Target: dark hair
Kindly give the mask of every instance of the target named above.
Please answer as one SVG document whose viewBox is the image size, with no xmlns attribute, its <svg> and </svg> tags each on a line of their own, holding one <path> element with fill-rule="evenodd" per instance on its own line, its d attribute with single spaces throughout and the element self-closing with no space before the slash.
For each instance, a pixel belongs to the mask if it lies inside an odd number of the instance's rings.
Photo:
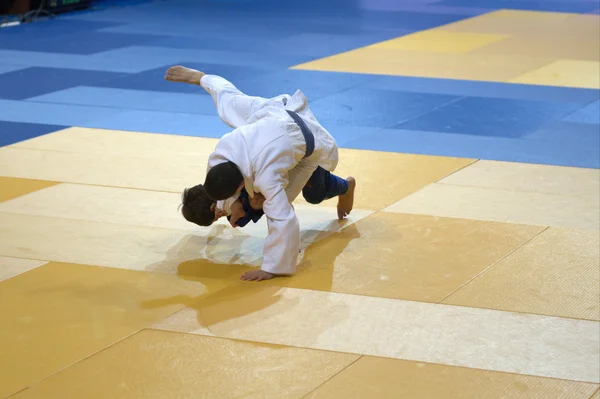
<svg viewBox="0 0 600 399">
<path fill-rule="evenodd" d="M 207 174 L 207 175 L 204 185 L 207 195 L 214 200 L 224 200 L 233 196 L 243 182 L 244 178 L 238 167 L 232 162 L 225 162 L 212 167 Z"/>
<path fill-rule="evenodd" d="M 187 221 L 194 223 L 200 226 L 209 226 L 215 221 L 215 212 L 211 208 L 215 202 L 209 198 L 202 184 L 200 184 L 193 187 L 185 189 L 182 196 L 182 214 Z"/>
</svg>

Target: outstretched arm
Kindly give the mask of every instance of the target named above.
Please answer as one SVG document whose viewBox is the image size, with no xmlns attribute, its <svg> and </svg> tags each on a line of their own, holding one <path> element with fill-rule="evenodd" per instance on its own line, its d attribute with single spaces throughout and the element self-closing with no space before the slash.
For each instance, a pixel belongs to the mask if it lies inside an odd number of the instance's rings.
<svg viewBox="0 0 600 399">
<path fill-rule="evenodd" d="M 242 276 L 242 280 L 255 280 L 259 281 L 272 278 L 279 275 L 290 275 L 295 273 L 297 260 L 300 246 L 300 234 L 299 223 L 293 207 L 289 202 L 285 191 L 281 188 L 277 193 L 264 201 L 263 209 L 268 219 L 268 236 L 266 237 L 263 254 L 263 262 L 261 270 L 255 270 L 247 273 Z"/>
</svg>

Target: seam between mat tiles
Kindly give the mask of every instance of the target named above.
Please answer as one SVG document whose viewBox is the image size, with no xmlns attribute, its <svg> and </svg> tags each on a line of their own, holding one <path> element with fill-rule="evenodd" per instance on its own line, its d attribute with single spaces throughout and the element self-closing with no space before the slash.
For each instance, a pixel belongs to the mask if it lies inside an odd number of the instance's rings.
<svg viewBox="0 0 600 399">
<path fill-rule="evenodd" d="M 81 182 L 65 181 L 47 180 L 34 178 L 14 177 L 17 178 L 22 179 L 37 180 L 58 183 L 53 186 L 47 187 L 21 195 L 21 196 L 10 199 L 4 202 L 10 201 L 24 196 L 32 193 L 40 191 L 62 184 L 67 184 L 88 186 L 99 187 L 115 188 L 119 189 L 152 192 L 167 193 L 176 194 L 180 194 L 184 191 L 174 191 L 154 189 L 122 186 L 118 186 L 103 184 L 83 183 Z M 10 176 L 4 176 L 7 177 L 12 177 Z"/>
<path fill-rule="evenodd" d="M 127 111 L 131 110 L 138 111 L 151 111 L 168 114 L 202 115 L 205 116 L 215 116 L 214 112 L 208 113 L 196 113 L 174 112 L 167 112 L 154 109 L 146 108 L 128 108 L 118 107 L 107 105 L 98 105 L 78 104 L 55 101 L 26 100 L 25 100 L 26 102 L 42 104 L 54 104 L 74 106 L 91 107 L 95 107 L 109 109 L 115 109 L 123 111 Z M 353 89 L 368 83 L 375 80 L 379 78 L 379 76 L 372 76 L 370 80 L 363 82 L 355 84 L 341 91 L 333 93 L 329 93 L 320 97 L 311 98 L 311 102 L 317 101 L 325 98 L 332 95 L 336 95 Z M 432 109 L 435 110 L 436 108 Z"/>
<path fill-rule="evenodd" d="M 477 274 L 457 288 L 440 300 L 437 304 L 440 304 L 461 289 L 484 274 L 486 272 L 503 260 L 510 256 L 531 242 L 545 232 L 551 228 L 549 226 L 545 226 L 541 231 L 502 257 Z M 508 312 L 511 313 L 523 313 L 525 312 Z M 524 313 L 526 314 L 533 314 L 535 313 Z M 556 315 L 551 317 L 557 317 Z"/>
<path fill-rule="evenodd" d="M 592 399 L 594 396 L 595 395 L 600 392 L 600 388 L 599 388 L 587 399 Z"/>
<path fill-rule="evenodd" d="M 568 113 L 562 117 L 561 117 L 560 121 L 562 121 L 572 115 L 580 111 L 593 103 L 594 103 L 600 100 L 599 99 L 595 99 L 588 102 L 587 102 L 579 108 Z"/>
<path fill-rule="evenodd" d="M 31 388 L 27 387 L 25 387 L 15 392 L 8 395 L 9 396 L 4 397 L 4 399 L 9 399 Z"/>
<path fill-rule="evenodd" d="M 105 221 L 93 220 L 85 218 L 77 218 L 60 216 L 53 216 L 34 214 L 22 212 L 16 212 L 0 210 L 0 215 L 17 215 L 60 220 L 65 220 L 78 221 L 90 223 L 96 223 L 117 226 L 122 226 L 146 229 L 155 229 L 182 232 L 186 232 L 190 234 L 194 234 L 198 231 L 193 228 L 188 229 L 168 227 L 158 226 L 153 226 L 133 224 L 129 224 Z M 360 211 L 373 212 L 363 218 L 346 225 L 351 225 L 376 213 L 382 211 L 369 210 L 357 208 L 354 211 Z M 11 257 L 8 255 L 4 255 L 0 254 L 0 256 L 6 256 Z M 43 260 L 41 259 L 31 259 L 34 260 Z M 21 258 L 25 260 L 29 258 Z M 334 209 L 331 206 L 329 209 Z M 346 228 L 345 226 L 340 229 Z"/>
<path fill-rule="evenodd" d="M 175 137 L 200 138 L 214 140 L 218 142 L 219 138 L 179 135 L 177 135 L 167 133 L 149 132 L 143 132 L 132 130 L 128 130 L 109 128 L 101 128 L 89 127 L 78 125 L 71 125 L 59 130 L 51 132 L 43 136 L 51 135 L 59 132 L 63 132 L 70 129 L 76 128 L 81 129 L 85 129 L 99 131 L 104 131 L 119 132 L 132 133 L 138 135 L 158 135 L 166 137 Z M 17 144 L 24 143 L 35 139 L 34 137 L 29 139 L 23 140 L 5 147 L 22 148 L 17 146 Z M 98 135 L 102 135 L 102 133 L 97 133 Z M 35 147 L 30 149 L 36 149 Z M 52 151 L 50 148 L 48 151 Z M 58 149 L 53 151 L 59 151 Z"/>
<path fill-rule="evenodd" d="M 359 355 L 358 358 L 353 361 L 345 367 L 344 367 L 336 373 L 332 375 L 324 381 L 318 386 L 300 398 L 302 399 L 307 397 L 322 387 L 331 380 L 338 376 L 339 375 L 357 362 L 365 356 L 366 355 Z"/>
<path fill-rule="evenodd" d="M 51 104 L 66 105 L 76 107 L 101 108 L 111 109 L 115 109 L 123 111 L 136 110 L 154 111 L 158 113 L 170 114 L 183 115 L 207 115 L 205 114 L 194 113 L 178 112 L 168 112 L 157 110 L 148 109 L 128 108 L 116 107 L 105 105 L 90 105 L 86 104 L 66 103 L 45 101 L 33 100 L 19 100 L 30 103 L 45 104 Z M 100 127 L 95 129 L 101 129 Z M 214 116 L 214 114 L 211 115 Z"/>
<path fill-rule="evenodd" d="M 218 335 L 208 335 L 190 332 L 157 328 L 155 327 L 147 327 L 142 330 L 149 330 L 177 334 L 197 336 L 231 341 L 243 343 L 262 344 L 284 347 L 302 349 L 312 351 L 316 351 L 360 356 L 354 361 L 342 370 L 343 371 L 359 360 L 364 357 L 383 359 L 387 359 L 399 361 L 430 364 L 455 368 L 484 371 L 484 372 L 497 373 L 519 376 L 527 376 L 541 379 L 573 382 L 592 385 L 598 385 L 598 383 L 579 380 L 572 380 L 564 378 L 552 377 L 506 371 L 502 371 L 484 368 L 479 368 L 457 365 L 446 363 L 437 363 L 429 361 L 417 360 L 390 356 L 372 355 L 355 352 L 347 352 L 328 349 L 310 347 L 286 344 L 275 343 L 239 338 L 235 338 Z M 308 395 L 316 390 L 316 389 L 306 394 Z M 337 376 L 341 371 L 333 375 Z M 307 397 L 305 396 L 299 399 Z"/>
<path fill-rule="evenodd" d="M 461 167 L 456 170 L 449 173 L 441 177 L 411 194 L 409 195 L 411 195 L 421 190 L 425 187 L 438 183 L 442 180 L 447 178 L 471 166 L 472 166 L 481 161 L 481 159 L 467 158 L 461 158 L 464 159 L 472 159 L 472 162 L 469 163 Z"/>
<path fill-rule="evenodd" d="M 552 195 L 560 196 L 577 197 L 586 198 L 591 197 L 590 195 L 580 194 L 565 194 L 553 192 L 539 191 L 531 191 L 520 189 L 499 188 L 493 187 L 478 186 L 465 184 L 446 183 L 441 181 L 436 181 L 435 184 L 445 185 L 446 186 L 465 187 L 481 189 L 490 190 L 505 191 L 527 193 L 535 194 Z M 439 180 L 445 179 L 447 176 Z"/>
<path fill-rule="evenodd" d="M 143 226 L 132 224 L 127 224 L 104 221 L 91 220 L 85 219 L 77 219 L 73 218 L 52 216 L 38 215 L 25 213 L 21 213 L 0 211 L 0 215 L 15 215 L 28 216 L 51 219 L 58 220 L 65 220 L 80 221 L 88 223 L 94 223 L 125 227 L 130 227 L 146 229 L 154 229 L 174 231 L 182 232 L 186 232 L 192 234 L 196 231 L 194 230 L 190 230 L 173 228 L 169 227 L 147 226 Z M 10 257 L 12 256 L 6 255 L 1 255 L 4 256 Z M 42 260 L 40 259 L 32 259 L 35 260 Z"/>
<path fill-rule="evenodd" d="M 180 114 L 190 115 L 215 116 L 214 113 L 209 114 L 207 113 L 197 113 L 175 112 L 167 112 L 159 110 L 147 108 L 126 108 L 107 105 L 98 105 L 78 104 L 62 102 L 54 101 L 27 100 L 26 100 L 23 100 L 30 103 L 45 104 L 51 104 L 72 106 L 89 107 L 109 109 L 124 111 L 149 111 L 166 114 L 171 114 L 182 115 Z M 100 127 L 95 129 L 101 129 Z M 106 130 L 111 130 L 110 128 Z"/>
<path fill-rule="evenodd" d="M 6 398 L 9 398 L 27 389 L 31 389 L 40 383 L 80 363 L 92 357 L 97 355 L 102 352 L 130 338 L 144 330 L 149 329 L 148 327 L 143 327 L 115 341 L 101 349 L 82 358 L 38 380 L 34 382 L 29 384 L 24 388 L 10 395 Z M 186 308 L 188 306 L 184 306 L 183 308 L 175 311 L 165 316 L 162 320 L 168 318 Z"/>
<path fill-rule="evenodd" d="M 143 330 L 142 328 L 114 342 L 103 348 L 80 359 L 51 373 L 35 381 L 30 383 L 24 388 L 8 396 L 7 399 L 22 392 L 26 390 L 33 389 L 42 382 L 88 359 L 102 352 L 123 341 L 133 336 Z"/>
<path fill-rule="evenodd" d="M 427 110 L 410 117 L 407 118 L 398 122 L 394 125 L 393 126 L 407 122 L 425 115 L 437 110 L 441 108 L 452 104 L 468 97 L 469 96 L 459 96 L 456 98 L 440 104 Z M 385 129 L 388 129 L 392 127 L 389 127 Z"/>
<path fill-rule="evenodd" d="M 59 153 L 89 156 L 100 156 L 104 157 L 109 156 L 116 156 L 129 159 L 147 159 L 154 160 L 158 157 L 165 156 L 158 154 L 154 156 L 144 156 L 137 154 L 133 156 L 124 153 L 114 154 L 84 152 L 71 151 L 56 149 L 35 148 L 23 146 L 19 143 L 24 143 L 26 140 L 15 143 L 8 146 L 0 147 L 13 150 L 23 150 L 41 152 Z M 202 136 L 190 136 L 177 134 L 155 133 L 140 132 L 123 130 L 113 130 L 117 132 L 151 134 L 157 134 L 175 137 L 183 137 L 200 139 L 219 140 L 214 138 Z M 184 154 L 191 156 L 197 156 L 198 154 L 176 152 L 171 154 L 174 156 L 180 156 Z M 205 163 L 199 163 L 197 164 L 191 164 L 187 166 L 205 167 Z M 91 129 L 108 130 L 110 129 L 88 128 L 84 129 Z M 33 140 L 42 136 L 38 136 L 29 140 Z M 47 136 L 53 133 L 49 133 L 43 136 Z"/>
<path fill-rule="evenodd" d="M 473 309 L 483 311 L 488 311 L 499 312 L 505 314 L 518 314 L 537 317 L 548 317 L 557 319 L 583 321 L 589 322 L 600 323 L 598 320 L 574 317 L 552 315 L 519 311 L 515 311 L 477 307 L 442 303 L 441 302 L 474 279 L 502 260 L 507 257 L 527 243 L 536 237 L 526 242 L 520 247 L 511 252 L 496 262 L 455 290 L 451 294 L 438 301 L 429 301 L 404 298 L 384 297 L 371 294 L 365 294 L 308 288 L 295 287 L 287 285 L 282 285 L 272 282 L 264 285 L 267 286 L 287 290 L 308 291 L 343 296 L 347 296 L 365 298 L 372 298 L 387 301 L 395 301 L 434 305 L 458 308 Z M 189 308 L 203 300 L 202 298 L 185 307 Z M 231 280 L 232 284 L 238 283 L 241 284 L 254 284 L 252 283 L 244 283 L 237 280 Z M 548 229 L 548 227 L 539 233 L 538 236 Z M 153 272 L 143 270 L 141 272 Z M 224 281 L 229 281 L 225 279 L 218 279 Z"/>
<path fill-rule="evenodd" d="M 318 96 L 312 97 L 309 101 L 309 103 L 314 102 L 325 99 L 330 96 L 337 95 L 359 87 L 363 86 L 376 80 L 378 80 L 382 76 L 370 74 L 360 73 L 356 75 L 366 76 L 370 77 L 364 82 L 358 83 L 344 89 L 340 91 L 329 93 L 319 97 Z M 347 74 L 345 72 L 329 71 L 325 71 L 329 73 L 341 75 Z M 292 70 L 293 66 L 288 68 L 288 70 Z M 306 63 L 316 61 L 317 60 L 313 60 Z M 324 70 L 320 72 L 325 72 Z"/>
</svg>

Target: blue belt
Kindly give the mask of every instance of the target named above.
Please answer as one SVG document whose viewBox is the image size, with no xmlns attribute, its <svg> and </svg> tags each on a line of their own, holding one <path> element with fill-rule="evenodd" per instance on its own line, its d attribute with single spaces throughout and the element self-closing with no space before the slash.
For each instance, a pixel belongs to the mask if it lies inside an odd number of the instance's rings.
<svg viewBox="0 0 600 399">
<path fill-rule="evenodd" d="M 304 137 L 306 144 L 306 150 L 303 159 L 309 157 L 313 154 L 315 147 L 315 140 L 313 134 L 307 126 L 303 119 L 295 112 L 286 109 L 287 112 L 294 120 L 299 127 Z"/>
</svg>

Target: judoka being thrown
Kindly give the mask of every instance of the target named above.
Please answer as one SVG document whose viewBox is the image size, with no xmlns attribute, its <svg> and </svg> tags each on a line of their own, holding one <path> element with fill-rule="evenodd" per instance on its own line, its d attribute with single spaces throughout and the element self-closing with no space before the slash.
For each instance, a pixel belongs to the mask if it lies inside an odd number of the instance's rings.
<svg viewBox="0 0 600 399">
<path fill-rule="evenodd" d="M 268 224 L 268 235 L 265 240 L 262 268 L 245 273 L 241 278 L 245 280 L 266 280 L 277 276 L 294 274 L 300 247 L 300 233 L 298 221 L 292 203 L 302 190 L 307 202 L 316 203 L 338 196 L 338 219 L 344 219 L 352 210 L 355 182 L 354 178 L 342 179 L 332 174 L 338 164 L 338 147 L 333 137 L 318 122 L 309 108 L 308 101 L 299 89 L 292 96 L 284 94 L 270 99 L 246 95 L 224 78 L 180 66 L 174 66 L 167 70 L 165 78 L 170 81 L 199 85 L 212 96 L 221 120 L 235 130 L 221 137 L 209 159 L 205 183 L 184 191 L 182 212 L 187 221 L 204 226 L 209 225 L 220 216 L 229 214 L 232 226 L 245 215 L 239 198 L 242 191 L 249 196 L 249 203 L 256 203 L 254 196 L 265 197 L 260 202 Z"/>
</svg>

